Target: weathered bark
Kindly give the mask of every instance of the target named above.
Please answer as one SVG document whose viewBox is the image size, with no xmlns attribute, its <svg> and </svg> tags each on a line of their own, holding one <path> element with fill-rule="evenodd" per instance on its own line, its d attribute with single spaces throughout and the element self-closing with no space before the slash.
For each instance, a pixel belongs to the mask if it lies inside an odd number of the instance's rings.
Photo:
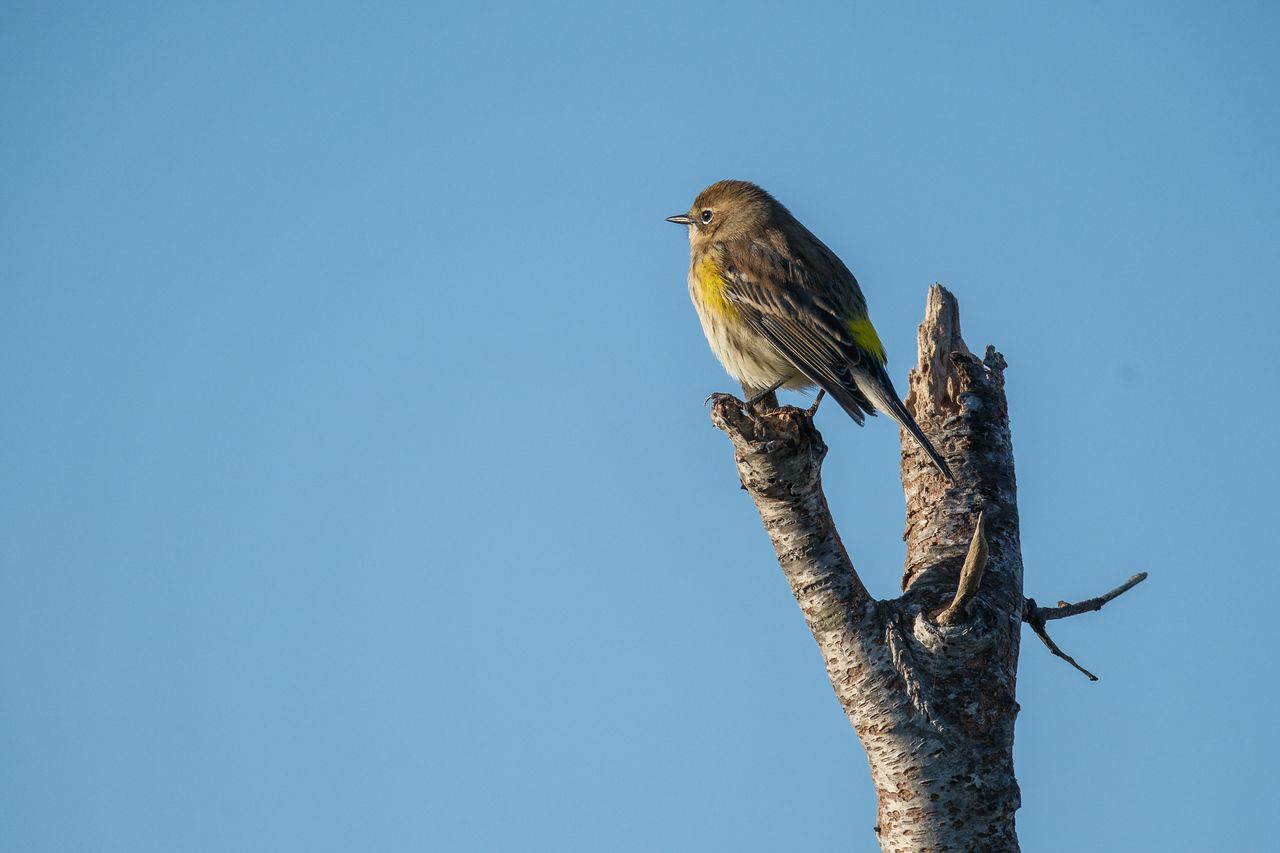
<svg viewBox="0 0 1280 853">
<path fill-rule="evenodd" d="M 755 502 L 785 574 L 823 656 L 835 692 L 867 752 L 879 803 L 875 832 L 884 851 L 1016 851 L 1015 814 L 1021 801 L 1012 763 L 1017 655 L 1023 618 L 1041 630 L 1050 613 L 1024 598 L 1013 458 L 1003 378 L 1005 359 L 990 346 L 981 360 L 969 352 L 960 335 L 957 302 L 949 292 L 935 284 L 919 334 L 920 363 L 911 373 L 906 405 L 949 462 L 957 481 L 949 485 L 906 433 L 902 432 L 907 554 L 900 597 L 883 602 L 872 599 L 858 577 L 835 528 L 821 487 L 820 470 L 826 448 L 807 411 L 791 408 L 747 412 L 735 398 L 717 394 L 711 418 L 732 440 L 741 481 Z M 1075 606 L 1080 612 L 1107 597 Z"/>
</svg>

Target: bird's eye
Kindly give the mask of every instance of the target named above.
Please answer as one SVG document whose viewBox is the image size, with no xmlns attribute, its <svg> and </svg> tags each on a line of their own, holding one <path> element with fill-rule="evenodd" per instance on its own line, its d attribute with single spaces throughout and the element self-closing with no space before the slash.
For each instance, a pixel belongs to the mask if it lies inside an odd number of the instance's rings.
<svg viewBox="0 0 1280 853">
<path fill-rule="evenodd" d="M 706 224 L 710 223 L 713 217 L 712 211 L 708 209 L 702 211 L 700 216 L 702 223 Z"/>
</svg>

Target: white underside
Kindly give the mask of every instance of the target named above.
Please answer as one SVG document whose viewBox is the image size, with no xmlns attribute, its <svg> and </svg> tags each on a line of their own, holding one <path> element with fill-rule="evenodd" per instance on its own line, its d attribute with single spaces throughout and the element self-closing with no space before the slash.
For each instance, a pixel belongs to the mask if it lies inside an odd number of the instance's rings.
<svg viewBox="0 0 1280 853">
<path fill-rule="evenodd" d="M 714 354 L 730 375 L 741 384 L 756 389 L 763 389 L 771 386 L 781 378 L 787 377 L 782 387 L 793 390 L 811 388 L 816 384 L 797 370 L 793 364 L 767 340 L 748 328 L 737 325 L 731 326 L 720 317 L 707 310 L 699 299 L 696 280 L 691 272 L 689 279 L 690 294 L 709 344 Z"/>
</svg>

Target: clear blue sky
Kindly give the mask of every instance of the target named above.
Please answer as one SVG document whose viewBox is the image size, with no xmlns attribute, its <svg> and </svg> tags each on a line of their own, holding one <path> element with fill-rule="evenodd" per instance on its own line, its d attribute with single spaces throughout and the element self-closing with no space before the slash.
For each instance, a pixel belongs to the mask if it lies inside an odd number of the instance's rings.
<svg viewBox="0 0 1280 853">
<path fill-rule="evenodd" d="M 1141 569 L 1152 579 L 1102 612 L 1056 625 L 1058 641 L 1103 679 L 1091 685 L 1025 634 L 1016 753 L 1024 799 L 1019 832 L 1028 851 L 1261 850 L 1274 843 L 1277 690 L 1272 611 L 1280 593 L 1275 554 L 1277 271 L 1280 267 L 1280 15 L 1273 4 L 829 4 L 785 11 L 775 4 L 6 4 L 0 14 L 0 525 L 0 848 L 16 851 L 652 851 L 873 849 L 874 796 L 862 755 L 702 398 L 733 387 L 709 353 L 687 300 L 685 235 L 664 221 L 716 178 L 752 178 L 785 201 L 859 276 L 902 386 L 929 283 L 941 280 L 959 296 L 968 343 L 1006 353 L 1029 594 L 1046 601 L 1095 595 Z M 846 542 L 873 593 L 895 594 L 903 555 L 895 430 L 881 417 L 861 429 L 827 406 L 827 489 Z"/>
</svg>

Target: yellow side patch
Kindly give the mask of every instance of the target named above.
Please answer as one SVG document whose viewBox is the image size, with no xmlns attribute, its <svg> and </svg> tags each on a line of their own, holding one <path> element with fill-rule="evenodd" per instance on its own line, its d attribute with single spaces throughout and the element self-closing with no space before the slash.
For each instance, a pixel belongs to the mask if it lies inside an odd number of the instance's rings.
<svg viewBox="0 0 1280 853">
<path fill-rule="evenodd" d="M 701 299 L 707 310 L 716 315 L 728 319 L 736 319 L 738 315 L 738 308 L 730 302 L 727 296 L 727 283 L 718 263 L 713 255 L 707 254 L 696 264 L 694 271 Z"/>
<path fill-rule="evenodd" d="M 886 362 L 886 354 L 885 349 L 869 317 L 864 315 L 859 317 L 854 317 L 846 322 L 846 327 L 851 334 L 856 345 L 873 356 L 882 364 Z"/>
</svg>

